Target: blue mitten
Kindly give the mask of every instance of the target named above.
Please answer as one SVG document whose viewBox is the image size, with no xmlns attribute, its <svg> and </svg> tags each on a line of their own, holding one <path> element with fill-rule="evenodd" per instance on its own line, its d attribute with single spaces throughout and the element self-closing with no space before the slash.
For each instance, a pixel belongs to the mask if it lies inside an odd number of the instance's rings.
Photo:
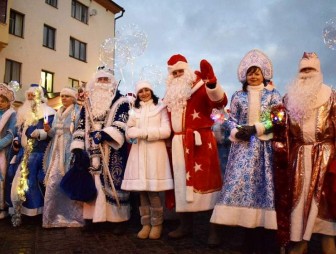
<svg viewBox="0 0 336 254">
<path fill-rule="evenodd" d="M 111 141 L 112 139 L 108 134 L 103 131 L 94 131 L 90 133 L 90 136 L 93 140 L 95 144 L 99 144 L 103 142 L 104 141 Z"/>
</svg>

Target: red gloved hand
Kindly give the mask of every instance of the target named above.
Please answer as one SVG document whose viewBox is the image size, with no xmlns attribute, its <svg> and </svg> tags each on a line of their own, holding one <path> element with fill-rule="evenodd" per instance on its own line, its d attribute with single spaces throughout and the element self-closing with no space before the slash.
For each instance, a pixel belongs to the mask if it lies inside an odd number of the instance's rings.
<svg viewBox="0 0 336 254">
<path fill-rule="evenodd" d="M 205 82 L 207 84 L 215 84 L 217 83 L 217 79 L 214 73 L 213 68 L 209 62 L 207 60 L 203 59 L 200 63 L 200 70 L 202 78 Z"/>
</svg>

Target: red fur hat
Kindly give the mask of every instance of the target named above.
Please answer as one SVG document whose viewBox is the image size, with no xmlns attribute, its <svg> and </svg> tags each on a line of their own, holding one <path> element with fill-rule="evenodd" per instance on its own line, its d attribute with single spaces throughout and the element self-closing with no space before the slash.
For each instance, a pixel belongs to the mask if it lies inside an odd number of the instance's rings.
<svg viewBox="0 0 336 254">
<path fill-rule="evenodd" d="M 167 61 L 168 67 L 168 72 L 171 74 L 173 71 L 178 70 L 185 69 L 189 67 L 186 59 L 183 55 L 177 54 L 170 57 L 171 58 Z"/>
</svg>

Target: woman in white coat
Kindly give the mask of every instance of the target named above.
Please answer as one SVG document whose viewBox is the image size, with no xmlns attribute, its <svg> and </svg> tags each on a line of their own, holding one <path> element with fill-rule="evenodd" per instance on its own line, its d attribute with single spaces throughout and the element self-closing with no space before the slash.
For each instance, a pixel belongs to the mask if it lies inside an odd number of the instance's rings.
<svg viewBox="0 0 336 254">
<path fill-rule="evenodd" d="M 154 94 L 151 84 L 146 81 L 139 81 L 136 86 L 136 99 L 134 103 L 134 107 L 129 114 L 129 119 L 127 123 L 126 138 L 133 142 L 130 152 L 121 188 L 128 191 L 140 191 L 140 207 L 141 223 L 143 227 L 137 236 L 142 239 L 150 238 L 151 239 L 157 239 L 161 237 L 163 218 L 163 209 L 159 194 L 162 191 L 173 189 L 173 182 L 169 160 L 167 151 L 165 141 L 170 135 L 171 131 L 168 115 L 165 107 Z"/>
</svg>

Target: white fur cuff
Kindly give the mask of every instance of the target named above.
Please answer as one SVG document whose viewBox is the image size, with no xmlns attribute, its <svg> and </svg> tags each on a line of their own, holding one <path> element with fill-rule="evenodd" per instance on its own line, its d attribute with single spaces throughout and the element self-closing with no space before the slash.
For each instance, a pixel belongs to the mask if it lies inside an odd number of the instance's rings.
<svg viewBox="0 0 336 254">
<path fill-rule="evenodd" d="M 233 129 L 232 129 L 230 133 L 229 140 L 232 142 L 237 142 L 240 140 L 235 137 L 235 136 L 238 131 L 238 130 L 239 129 L 235 128 Z"/>
<path fill-rule="evenodd" d="M 265 130 L 265 128 L 263 124 L 259 122 L 260 123 L 255 123 L 256 130 L 257 134 L 257 136 L 260 136 L 264 134 Z"/>
<path fill-rule="evenodd" d="M 206 90 L 209 97 L 211 101 L 218 102 L 216 101 L 221 101 L 225 95 L 225 93 L 222 87 L 218 82 L 216 86 L 214 89 L 211 89 L 206 86 Z"/>
<path fill-rule="evenodd" d="M 84 143 L 83 141 L 79 141 L 76 140 L 72 141 L 70 148 L 71 153 L 74 149 L 78 148 L 82 150 L 84 150 Z"/>
<path fill-rule="evenodd" d="M 37 139 L 42 140 L 46 140 L 47 136 L 47 132 L 46 132 L 42 129 L 38 129 L 39 134 L 39 138 Z"/>
<path fill-rule="evenodd" d="M 116 150 L 117 150 L 120 148 L 121 148 L 125 141 L 125 138 L 123 134 L 115 127 L 108 127 L 103 129 L 103 131 L 109 135 L 112 139 L 112 141 L 107 141 L 107 142 L 110 146 Z"/>
<path fill-rule="evenodd" d="M 148 130 L 147 135 L 148 133 L 147 140 L 150 141 L 155 141 L 160 139 L 160 132 L 158 128 L 148 128 Z"/>
</svg>

